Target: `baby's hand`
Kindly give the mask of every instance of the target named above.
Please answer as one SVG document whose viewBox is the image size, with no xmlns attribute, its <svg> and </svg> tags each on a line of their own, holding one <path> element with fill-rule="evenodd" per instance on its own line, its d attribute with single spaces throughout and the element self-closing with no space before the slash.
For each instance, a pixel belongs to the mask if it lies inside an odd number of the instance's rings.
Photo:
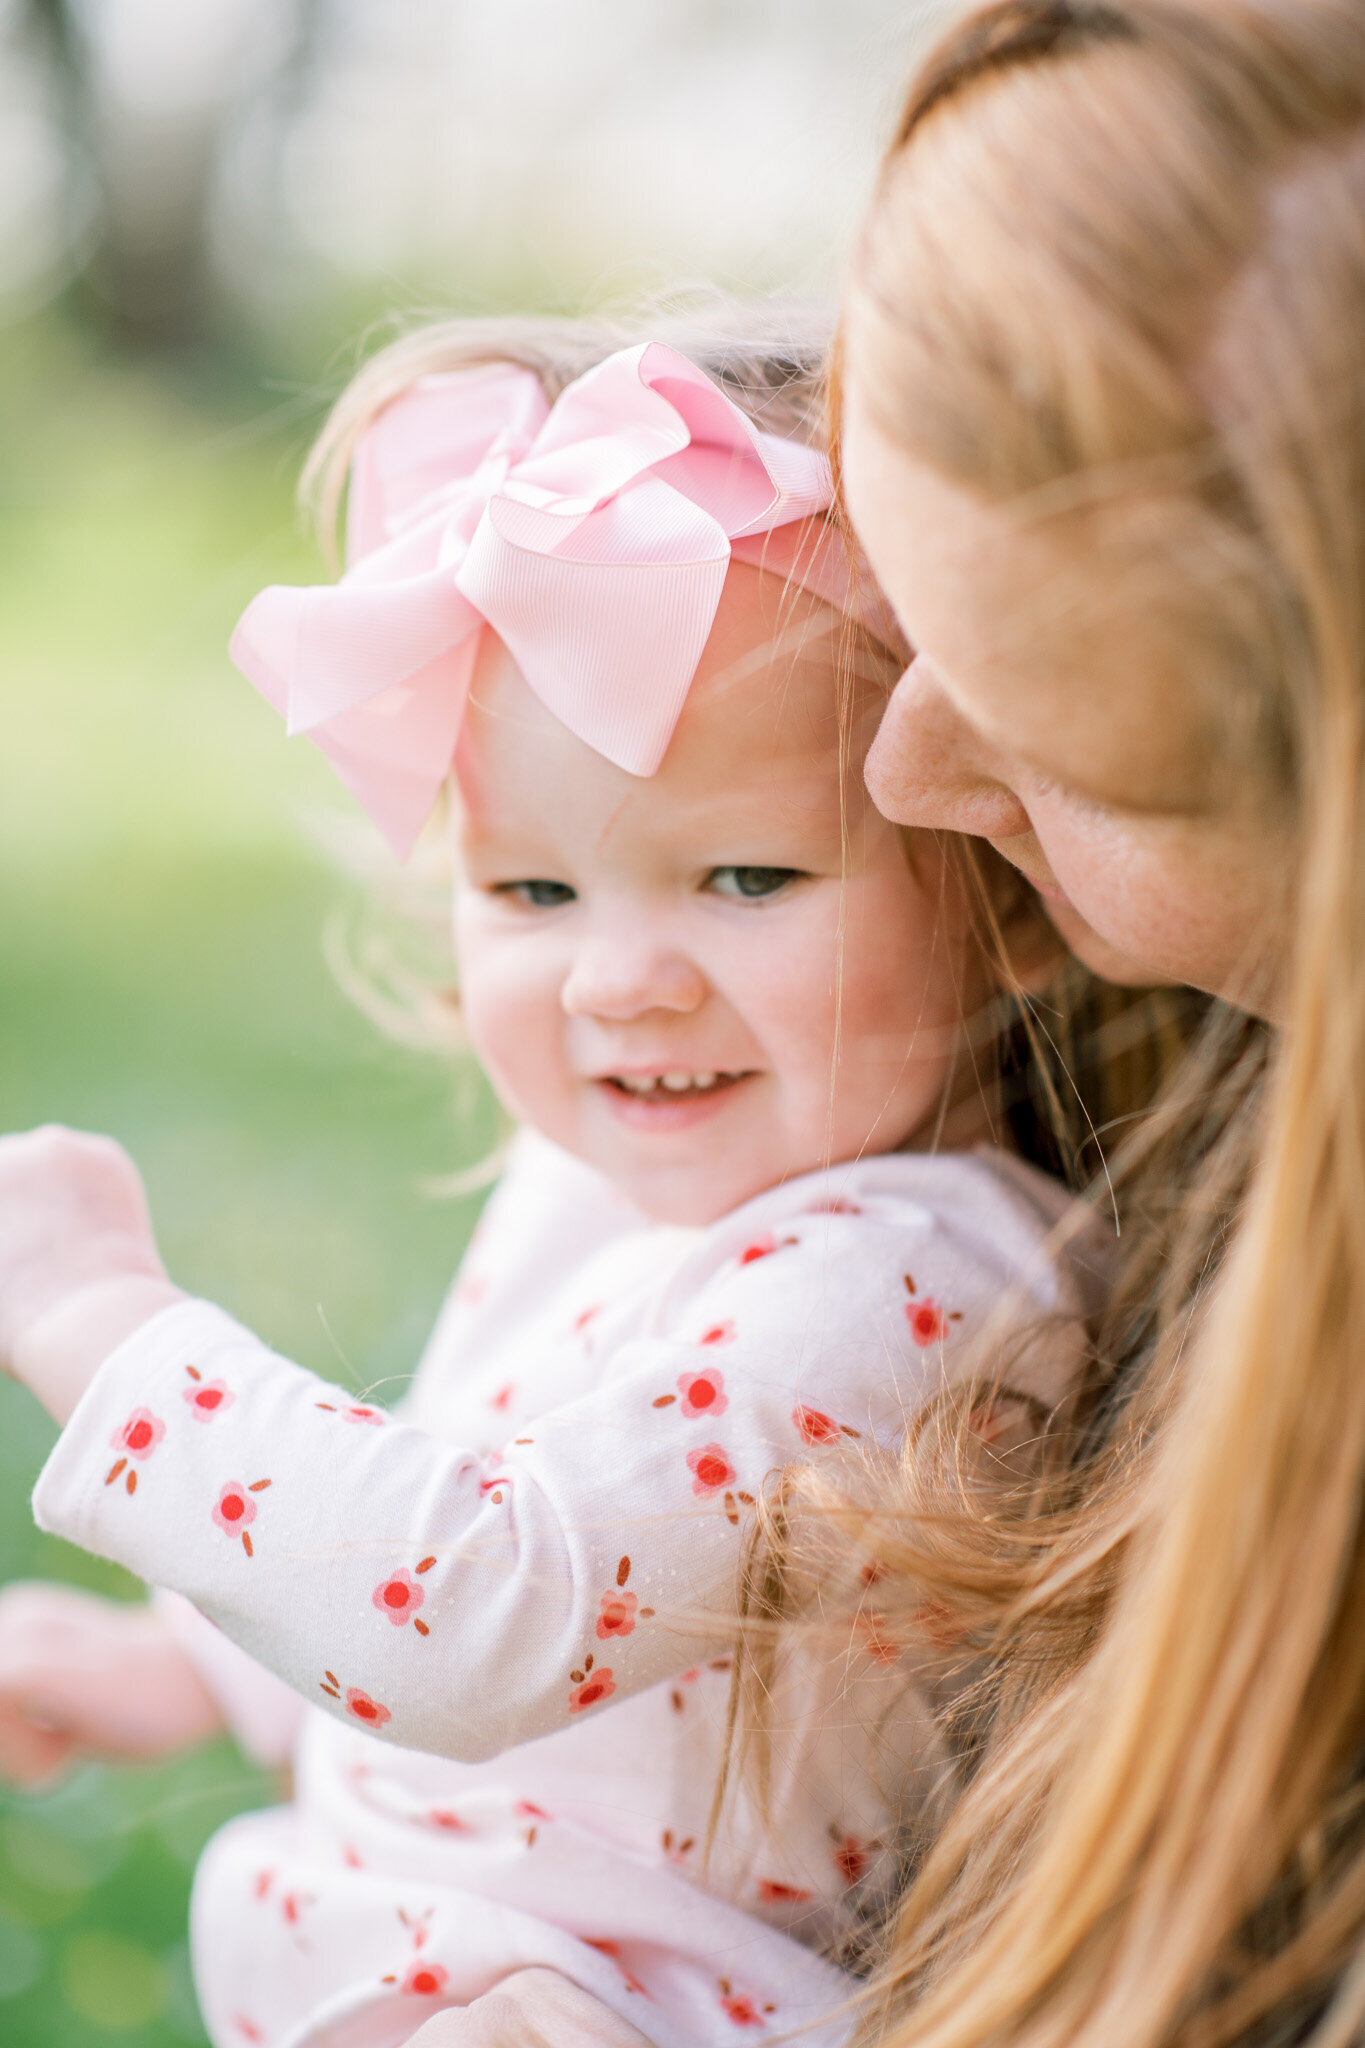
<svg viewBox="0 0 1365 2048">
<path fill-rule="evenodd" d="M 224 1723 L 214 1700 L 160 1615 L 151 1606 L 119 1604 L 64 1585 L 19 1581 L 0 1591 L 0 1777 L 28 1786 L 55 1778 L 75 1758 L 148 1759 L 181 1750 L 219 1731 Z"/>
<path fill-rule="evenodd" d="M 158 1253 L 139 1176 L 124 1151 L 111 1140 L 49 1126 L 24 1134 L 0 1137 L 0 1367 L 29 1386 L 59 1422 L 65 1422 L 102 1359 L 145 1320 L 181 1296 L 167 1279 Z"/>
</svg>

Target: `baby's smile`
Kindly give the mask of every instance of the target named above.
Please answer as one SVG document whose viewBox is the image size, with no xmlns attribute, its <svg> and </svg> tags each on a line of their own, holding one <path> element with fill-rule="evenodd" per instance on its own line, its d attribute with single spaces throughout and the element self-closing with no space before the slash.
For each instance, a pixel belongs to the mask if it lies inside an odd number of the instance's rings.
<svg viewBox="0 0 1365 2048">
<path fill-rule="evenodd" d="M 600 1170 L 653 1218 L 704 1224 L 765 1189 L 821 1165 L 902 1146 L 933 1116 L 950 1070 L 965 955 L 965 919 L 932 840 L 909 857 L 904 836 L 875 812 L 861 784 L 861 759 L 884 698 L 877 686 L 862 685 L 850 742 L 841 748 L 830 613 L 818 600 L 746 566 L 732 566 L 710 638 L 668 752 L 654 777 L 631 777 L 569 733 L 532 694 L 502 645 L 487 635 L 456 757 L 459 870 L 455 912 L 463 1013 L 474 1046 L 510 1111 Z"/>
</svg>

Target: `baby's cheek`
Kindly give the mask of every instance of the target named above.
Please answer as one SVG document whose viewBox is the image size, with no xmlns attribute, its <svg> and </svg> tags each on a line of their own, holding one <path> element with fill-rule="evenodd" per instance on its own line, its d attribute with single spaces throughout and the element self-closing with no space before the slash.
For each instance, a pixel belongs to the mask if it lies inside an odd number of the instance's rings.
<svg viewBox="0 0 1365 2048">
<path fill-rule="evenodd" d="M 562 1066 L 557 1036 L 552 1026 L 556 1011 L 552 992 L 547 996 L 539 977 L 511 953 L 477 943 L 464 949 L 460 964 L 461 1011 L 469 1042 L 506 1109 L 545 1128 Z"/>
</svg>

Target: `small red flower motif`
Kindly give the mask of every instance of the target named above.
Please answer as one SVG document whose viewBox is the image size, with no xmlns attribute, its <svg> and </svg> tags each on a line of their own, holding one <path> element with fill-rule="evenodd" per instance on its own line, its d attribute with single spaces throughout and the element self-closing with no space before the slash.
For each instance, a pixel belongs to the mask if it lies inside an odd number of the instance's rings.
<svg viewBox="0 0 1365 2048">
<path fill-rule="evenodd" d="M 352 1687 L 347 1689 L 345 1699 L 347 1711 L 361 1722 L 373 1727 L 381 1727 L 390 1721 L 392 1717 L 390 1710 L 360 1689 Z"/>
<path fill-rule="evenodd" d="M 734 1340 L 735 1326 L 733 1320 L 727 1319 L 707 1329 L 698 1340 L 699 1345 L 704 1346 L 724 1345 Z"/>
<path fill-rule="evenodd" d="M 582 1712 L 611 1696 L 616 1689 L 612 1669 L 603 1667 L 593 1671 L 582 1683 L 571 1689 L 569 1705 L 570 1714 Z"/>
<path fill-rule="evenodd" d="M 342 1421 L 352 1424 L 383 1426 L 386 1418 L 383 1412 L 367 1404 L 353 1404 L 340 1411 Z"/>
<path fill-rule="evenodd" d="M 447 1809 L 434 1809 L 426 1816 L 430 1825 L 449 1832 L 475 1832 L 475 1830 L 456 1813 Z"/>
<path fill-rule="evenodd" d="M 184 1390 L 182 1398 L 190 1408 L 192 1416 L 199 1422 L 208 1422 L 216 1415 L 223 1412 L 234 1403 L 236 1396 L 220 1378 L 192 1386 Z"/>
<path fill-rule="evenodd" d="M 766 1232 L 749 1244 L 740 1255 L 739 1262 L 742 1267 L 768 1256 L 782 1249 L 797 1245 L 800 1241 L 797 1237 L 789 1236 L 779 1239 L 771 1232 Z"/>
<path fill-rule="evenodd" d="M 857 1625 L 864 1638 L 864 1647 L 875 1662 L 888 1666 L 895 1663 L 901 1654 L 901 1645 L 885 1633 L 884 1619 L 874 1616 L 860 1617 Z"/>
<path fill-rule="evenodd" d="M 693 1491 L 697 1496 L 706 1497 L 732 1485 L 738 1474 L 721 1445 L 712 1443 L 687 1453 L 686 1462 L 694 1477 Z"/>
<path fill-rule="evenodd" d="M 727 1410 L 729 1403 L 724 1391 L 724 1378 L 718 1370 L 710 1368 L 698 1373 L 684 1373 L 677 1379 L 677 1387 L 682 1398 L 681 1413 L 689 1420 L 703 1414 L 718 1416 Z"/>
<path fill-rule="evenodd" d="M 948 1317 L 939 1303 L 930 1296 L 920 1300 L 911 1300 L 905 1304 L 905 1312 L 915 1344 L 921 1348 L 946 1338 L 948 1332 Z"/>
<path fill-rule="evenodd" d="M 736 2026 L 763 2026 L 764 2022 L 762 2016 L 753 2000 L 746 1995 L 732 1993 L 721 1997 L 721 2008 Z"/>
<path fill-rule="evenodd" d="M 506 1412 L 510 1406 L 514 1390 L 513 1383 L 508 1383 L 489 1397 L 487 1405 L 496 1412 Z"/>
<path fill-rule="evenodd" d="M 394 1626 L 403 1626 L 423 1604 L 425 1597 L 424 1589 L 405 1568 L 398 1570 L 373 1590 L 372 1603 Z"/>
<path fill-rule="evenodd" d="M 211 1512 L 213 1520 L 228 1536 L 237 1537 L 257 1518 L 258 1506 L 240 1482 L 233 1481 L 225 1484 Z"/>
<path fill-rule="evenodd" d="M 550 1822 L 554 1818 L 549 1812 L 529 1800 L 522 1799 L 515 1802 L 513 1810 L 519 1818 Z M 608 1671 L 607 1676 L 611 1675 Z"/>
<path fill-rule="evenodd" d="M 166 1425 L 151 1411 L 142 1406 L 134 1409 L 124 1424 L 114 1432 L 110 1440 L 111 1446 L 139 1460 L 148 1458 L 166 1434 Z"/>
<path fill-rule="evenodd" d="M 809 1901 L 813 1896 L 810 1891 L 772 1880 L 761 1879 L 756 1882 L 759 1900 L 766 1904 L 801 1903 Z"/>
<path fill-rule="evenodd" d="M 840 1435 L 839 1427 L 832 1418 L 822 1412 L 802 1405 L 792 1411 L 792 1423 L 805 1442 L 812 1446 L 836 1441 Z"/>
<path fill-rule="evenodd" d="M 833 1854 L 833 1865 L 848 1889 L 854 1886 L 864 1877 L 869 1860 L 866 1846 L 851 1834 L 840 1839 L 836 1844 Z"/>
<path fill-rule="evenodd" d="M 435 1996 L 442 1992 L 448 1981 L 448 1972 L 441 1965 L 426 1961 L 419 1961 L 411 1966 L 403 1980 L 400 1989 L 405 1994 L 420 1996 Z"/>
<path fill-rule="evenodd" d="M 596 1625 L 597 1638 L 605 1640 L 613 1636 L 626 1636 L 633 1632 L 638 1601 L 634 1593 L 614 1591 L 601 1596 L 601 1612 Z"/>
</svg>

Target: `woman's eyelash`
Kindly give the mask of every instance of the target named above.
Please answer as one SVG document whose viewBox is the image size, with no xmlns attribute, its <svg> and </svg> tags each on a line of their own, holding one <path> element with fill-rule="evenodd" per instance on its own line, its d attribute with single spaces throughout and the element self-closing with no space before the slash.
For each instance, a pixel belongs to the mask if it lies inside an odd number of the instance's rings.
<svg viewBox="0 0 1365 2048">
<path fill-rule="evenodd" d="M 513 898 L 528 907 L 540 909 L 557 908 L 576 900 L 577 892 L 569 885 L 547 878 L 534 877 L 494 884 L 490 893 L 496 896 Z"/>
</svg>

